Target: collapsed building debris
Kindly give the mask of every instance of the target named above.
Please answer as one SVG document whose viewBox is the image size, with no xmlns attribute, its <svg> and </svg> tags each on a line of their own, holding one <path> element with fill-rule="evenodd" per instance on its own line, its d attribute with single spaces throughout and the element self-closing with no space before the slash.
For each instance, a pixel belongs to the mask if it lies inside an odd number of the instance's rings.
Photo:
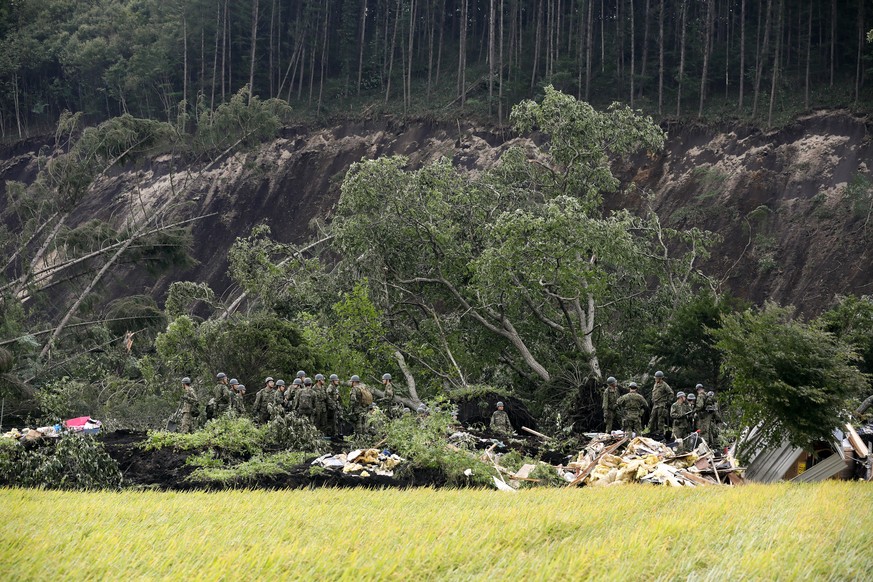
<svg viewBox="0 0 873 582">
<path fill-rule="evenodd" d="M 343 453 L 335 455 L 326 454 L 313 460 L 311 465 L 334 471 L 339 471 L 345 474 L 364 478 L 374 475 L 389 477 L 393 477 L 395 468 L 405 460 L 387 450 L 381 451 L 372 447 L 371 449 L 357 449 L 347 454 Z"/>
</svg>

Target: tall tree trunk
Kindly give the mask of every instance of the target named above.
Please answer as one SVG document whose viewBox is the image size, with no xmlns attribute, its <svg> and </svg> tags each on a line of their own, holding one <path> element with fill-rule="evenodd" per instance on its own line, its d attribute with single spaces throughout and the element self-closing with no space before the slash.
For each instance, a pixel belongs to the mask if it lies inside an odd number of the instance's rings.
<svg viewBox="0 0 873 582">
<path fill-rule="evenodd" d="M 320 64 L 320 71 L 319 92 L 316 113 L 321 114 L 323 99 L 323 91 L 328 59 L 328 43 L 329 35 L 328 33 L 330 17 L 330 3 L 325 3 L 324 9 L 325 13 L 324 17 L 322 35 L 322 46 Z"/>
<path fill-rule="evenodd" d="M 678 72 L 677 100 L 676 103 L 676 115 L 680 117 L 681 111 L 681 105 L 682 85 L 684 77 L 685 53 L 686 44 L 687 14 L 687 0 L 680 0 L 681 4 L 680 9 L 680 60 Z"/>
<path fill-rule="evenodd" d="M 257 35 L 258 22 L 259 0 L 253 0 L 252 6 L 251 41 L 250 71 L 248 84 L 249 88 L 249 103 L 254 93 L 254 84 L 253 86 L 256 57 Z"/>
<path fill-rule="evenodd" d="M 634 78 L 636 73 L 635 62 L 635 29 L 634 8 L 634 4 L 633 0 L 629 0 L 630 35 L 630 50 L 631 54 L 630 67 L 630 107 L 633 108 L 634 104 L 635 87 Z"/>
<path fill-rule="evenodd" d="M 501 127 L 503 123 L 503 79 L 504 57 L 504 0 L 500 0 L 499 8 L 500 12 L 499 29 L 499 57 L 498 72 L 499 76 L 498 101 L 498 120 Z"/>
<path fill-rule="evenodd" d="M 760 84 L 763 73 L 764 62 L 767 60 L 769 48 L 770 21 L 772 9 L 772 0 L 767 0 L 766 14 L 764 28 L 764 35 L 760 53 L 758 60 L 756 74 L 753 101 L 752 117 L 756 117 L 758 100 L 759 96 Z"/>
<path fill-rule="evenodd" d="M 829 86 L 833 88 L 834 82 L 835 58 L 836 30 L 837 16 L 837 0 L 832 0 L 831 7 L 832 8 L 831 13 L 830 58 L 830 82 Z"/>
<path fill-rule="evenodd" d="M 226 84 L 225 77 L 227 69 L 226 70 L 227 51 L 229 42 L 228 35 L 228 30 L 229 26 L 228 19 L 228 6 L 229 0 L 224 0 L 224 16 L 222 30 L 222 49 L 221 66 L 222 70 L 221 79 L 221 89 L 222 103 L 226 102 Z"/>
<path fill-rule="evenodd" d="M 772 117 L 773 109 L 778 88 L 778 79 L 781 62 L 782 38 L 782 34 L 784 14 L 784 0 L 779 0 L 778 15 L 776 30 L 776 43 L 772 77 L 770 98 L 768 112 L 768 127 L 772 127 Z"/>
<path fill-rule="evenodd" d="M 535 86 L 536 82 L 542 33 L 542 9 L 543 0 L 538 0 L 537 5 L 537 15 L 535 37 L 534 58 L 533 62 L 530 88 L 533 90 Z"/>
<path fill-rule="evenodd" d="M 214 56 L 213 61 L 212 82 L 210 102 L 210 110 L 214 110 L 214 105 L 217 81 L 218 51 L 220 33 L 219 32 L 219 28 L 221 24 L 221 2 L 216 2 L 216 21 L 215 44 Z"/>
<path fill-rule="evenodd" d="M 416 0 L 412 0 L 410 8 L 409 34 L 408 43 L 408 57 L 407 78 L 406 82 L 407 86 L 407 107 L 411 108 L 412 82 L 412 75 L 414 48 L 416 12 L 419 5 Z"/>
<path fill-rule="evenodd" d="M 187 98 L 188 84 L 188 56 L 187 33 L 187 20 L 184 11 L 182 17 L 183 39 L 183 89 L 182 104 L 183 110 L 179 112 L 180 116 L 183 120 L 188 108 L 187 106 L 188 102 Z M 183 132 L 186 128 L 182 128 Z"/>
<path fill-rule="evenodd" d="M 466 45 L 468 18 L 468 0 L 461 0 L 461 10 L 459 26 L 459 52 L 457 88 L 458 88 L 458 97 L 460 100 L 462 110 L 465 104 L 466 88 L 466 80 L 465 76 L 466 66 Z"/>
<path fill-rule="evenodd" d="M 489 113 L 492 114 L 494 109 L 493 96 L 495 65 L 495 45 L 494 41 L 495 29 L 495 0 L 490 0 L 489 26 L 488 55 L 488 60 L 489 80 L 488 84 L 489 96 Z"/>
<path fill-rule="evenodd" d="M 738 108 L 741 112 L 744 105 L 744 91 L 745 69 L 745 59 L 746 39 L 745 35 L 746 27 L 746 0 L 741 0 L 740 33 L 740 61 L 738 79 L 739 77 L 739 87 Z"/>
<path fill-rule="evenodd" d="M 812 19 L 814 0 L 809 0 L 808 28 L 807 41 L 806 67 L 805 74 L 805 95 L 804 106 L 805 110 L 809 110 L 809 98 L 810 76 L 811 51 Z"/>
<path fill-rule="evenodd" d="M 357 95 L 360 95 L 362 82 L 363 60 L 366 34 L 367 9 L 367 0 L 362 0 L 361 6 L 360 25 L 358 70 L 357 81 Z"/>
<path fill-rule="evenodd" d="M 858 5 L 858 42 L 857 57 L 854 99 L 856 106 L 859 100 L 861 87 L 863 82 L 863 69 L 862 65 L 864 41 L 865 37 L 864 22 L 864 12 L 865 0 L 859 0 Z"/>
<path fill-rule="evenodd" d="M 394 55 L 396 48 L 396 41 L 400 20 L 401 4 L 401 0 L 397 0 L 394 26 L 389 54 L 389 62 L 386 83 L 385 103 L 387 104 L 389 99 L 391 87 L 391 79 L 393 72 Z"/>
<path fill-rule="evenodd" d="M 438 48 L 437 53 L 437 61 L 436 72 L 434 82 L 437 86 L 439 83 L 441 68 L 441 59 L 444 45 L 445 17 L 445 0 L 441 0 L 439 16 L 440 20 Z"/>
<path fill-rule="evenodd" d="M 658 114 L 662 115 L 663 96 L 664 74 L 664 27 L 665 5 L 665 0 L 659 0 L 659 67 L 658 90 Z"/>
<path fill-rule="evenodd" d="M 601 53 L 601 74 L 605 73 L 605 28 L 606 12 L 605 1 L 601 0 L 600 27 Z"/>
<path fill-rule="evenodd" d="M 276 80 L 274 76 L 274 49 L 276 14 L 276 0 L 272 0 L 271 6 L 268 42 L 268 67 L 269 73 L 268 77 L 269 87 L 269 97 L 274 97 L 275 82 Z"/>
<path fill-rule="evenodd" d="M 714 7 L 714 0 L 707 0 L 707 11 L 705 31 L 705 43 L 702 74 L 701 79 L 698 117 L 702 117 L 707 85 L 707 80 L 710 55 L 712 51 L 713 37 Z"/>
<path fill-rule="evenodd" d="M 434 0 L 428 1 L 427 15 L 428 15 L 426 24 L 427 28 L 428 54 L 428 74 L 426 90 L 426 95 L 429 99 L 432 89 L 434 57 L 434 46 L 436 19 Z"/>
<path fill-rule="evenodd" d="M 640 74 L 640 81 L 638 95 L 641 99 L 643 97 L 646 80 L 647 61 L 648 61 L 650 21 L 650 16 L 651 0 L 646 0 L 645 5 L 644 18 L 644 33 L 642 58 Z"/>
</svg>

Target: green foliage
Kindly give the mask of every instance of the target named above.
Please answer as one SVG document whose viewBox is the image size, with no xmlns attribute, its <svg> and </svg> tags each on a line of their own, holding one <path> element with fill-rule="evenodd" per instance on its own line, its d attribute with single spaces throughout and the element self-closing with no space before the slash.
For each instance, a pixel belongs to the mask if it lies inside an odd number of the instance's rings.
<svg viewBox="0 0 873 582">
<path fill-rule="evenodd" d="M 122 484 L 122 475 L 117 464 L 105 451 L 102 444 L 89 436 L 72 435 L 60 438 L 56 443 L 23 446 L 8 439 L 0 439 L 9 442 L 0 447 L 0 484 L 5 486 L 42 487 L 53 489 L 74 489 L 78 490 L 117 489 Z"/>
<path fill-rule="evenodd" d="M 187 477 L 187 481 L 247 485 L 252 484 L 265 477 L 285 475 L 295 466 L 299 465 L 312 455 L 308 453 L 287 451 L 273 454 L 259 454 L 248 460 L 235 465 L 226 467 L 207 460 L 201 456 L 199 461 L 190 463 L 198 468 Z"/>
<path fill-rule="evenodd" d="M 389 449 L 408 460 L 404 467 L 412 467 L 438 469 L 445 475 L 449 483 L 458 485 L 469 484 L 488 486 L 492 484 L 491 476 L 494 472 L 492 468 L 471 455 L 464 452 L 446 447 L 446 437 L 451 434 L 454 421 L 450 413 L 437 407 L 432 407 L 430 416 L 422 417 L 415 415 L 405 415 L 388 423 L 386 427 L 387 433 L 386 441 Z M 472 469 L 472 476 L 468 477 L 463 474 L 466 469 Z"/>
<path fill-rule="evenodd" d="M 221 104 L 213 111 L 204 107 L 198 116 L 198 129 L 195 139 L 195 146 L 200 150 L 215 153 L 219 153 L 238 142 L 246 147 L 260 142 L 267 138 L 274 137 L 279 128 L 288 118 L 291 110 L 287 103 L 278 99 L 268 99 L 263 101 L 257 96 L 252 96 L 247 86 L 243 87 L 226 103 Z"/>
<path fill-rule="evenodd" d="M 167 299 L 165 303 L 165 310 L 167 317 L 173 320 L 182 315 L 191 315 L 195 304 L 201 302 L 212 308 L 216 308 L 216 301 L 214 292 L 207 283 L 203 282 L 177 281 L 171 284 L 168 293 Z"/>
<path fill-rule="evenodd" d="M 210 449 L 224 454 L 252 456 L 262 450 L 265 440 L 265 428 L 254 424 L 252 420 L 244 417 L 234 418 L 225 416 L 208 421 L 203 428 L 192 433 L 177 433 L 162 431 L 150 431 L 147 438 L 142 445 L 145 450 L 155 450 L 170 447 L 180 450 L 203 450 Z"/>
<path fill-rule="evenodd" d="M 155 341 L 158 356 L 161 362 L 172 376 L 180 377 L 192 374 L 202 366 L 202 358 L 205 347 L 205 343 L 199 333 L 199 328 L 190 317 L 184 315 L 176 318 L 168 326 L 165 332 L 158 335 Z"/>
<path fill-rule="evenodd" d="M 264 428 L 264 447 L 277 448 L 298 451 L 318 452 L 324 449 L 326 444 L 322 438 L 322 434 L 307 417 L 298 416 L 291 412 L 283 417 L 272 419 Z"/>
<path fill-rule="evenodd" d="M 129 295 L 115 300 L 109 303 L 106 308 L 105 315 L 107 329 L 115 337 L 123 337 L 127 331 L 135 332 L 133 347 L 140 353 L 146 350 L 150 350 L 158 333 L 166 327 L 167 319 L 153 298 L 147 295 Z"/>
<path fill-rule="evenodd" d="M 823 328 L 851 346 L 861 356 L 858 365 L 860 370 L 867 374 L 873 373 L 873 297 L 867 295 L 859 297 L 851 295 L 838 297 L 835 305 L 819 317 L 818 322 Z"/>
<path fill-rule="evenodd" d="M 721 327 L 712 331 L 717 347 L 723 354 L 722 370 L 732 378 L 732 407 L 740 412 L 740 421 L 743 426 L 759 427 L 760 438 L 765 442 L 779 441 L 783 438 L 798 446 L 809 447 L 814 440 L 830 440 L 832 430 L 842 425 L 841 417 L 848 400 L 856 396 L 866 384 L 865 376 L 854 366 L 857 356 L 848 344 L 814 324 L 807 324 L 793 318 L 793 310 L 768 303 L 762 309 L 722 315 Z"/>
</svg>

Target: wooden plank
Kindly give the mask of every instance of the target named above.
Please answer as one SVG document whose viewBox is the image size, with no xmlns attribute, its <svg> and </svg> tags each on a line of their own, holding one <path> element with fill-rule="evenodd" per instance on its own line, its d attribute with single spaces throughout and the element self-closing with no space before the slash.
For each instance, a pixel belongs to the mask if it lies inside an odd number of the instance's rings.
<svg viewBox="0 0 873 582">
<path fill-rule="evenodd" d="M 546 440 L 551 440 L 551 437 L 548 436 L 538 432 L 525 426 L 522 426 L 521 429 L 533 435 L 537 436 Z"/>
<path fill-rule="evenodd" d="M 699 476 L 684 470 L 680 470 L 679 473 L 681 476 L 695 483 L 702 485 L 715 485 L 716 483 L 710 480 L 705 479 Z"/>
<path fill-rule="evenodd" d="M 868 448 L 852 426 L 853 425 L 847 423 L 846 426 L 848 436 L 848 440 L 857 454 L 862 459 L 866 459 L 870 452 Z"/>
<path fill-rule="evenodd" d="M 734 472 L 730 472 L 726 474 L 731 485 L 738 486 L 744 485 L 745 483 L 744 479 L 738 474 Z"/>
<path fill-rule="evenodd" d="M 610 454 L 627 441 L 628 437 L 623 437 L 619 442 L 601 452 L 585 470 L 580 473 L 580 475 L 567 485 L 567 487 L 576 486 L 590 474 L 603 456 Z"/>
</svg>

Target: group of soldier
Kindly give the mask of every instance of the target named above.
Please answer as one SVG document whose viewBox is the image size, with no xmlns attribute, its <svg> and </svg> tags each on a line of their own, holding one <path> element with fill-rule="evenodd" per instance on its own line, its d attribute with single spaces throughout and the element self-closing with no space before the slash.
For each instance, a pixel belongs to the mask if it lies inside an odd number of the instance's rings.
<svg viewBox="0 0 873 582">
<path fill-rule="evenodd" d="M 708 391 L 699 382 L 693 391 L 675 393 L 666 381 L 662 371 L 656 371 L 651 405 L 639 391 L 636 382 L 629 382 L 627 394 L 620 395 L 617 379 L 609 376 L 602 398 L 603 413 L 607 432 L 611 432 L 615 426 L 616 420 L 620 419 L 622 429 L 626 434 L 650 436 L 659 439 L 665 439 L 668 429 L 680 452 L 686 452 L 693 437 L 703 439 L 713 450 L 719 447 L 718 425 L 722 422 L 718 403 L 713 391 Z M 642 422 L 645 412 L 651 408 L 647 430 L 643 432 Z"/>
<path fill-rule="evenodd" d="M 263 387 L 256 394 L 250 409 L 245 404 L 246 387 L 235 378 L 228 378 L 227 374 L 219 372 L 216 377 L 217 382 L 205 407 L 206 420 L 224 415 L 243 416 L 248 413 L 255 422 L 264 423 L 274 419 L 283 419 L 292 414 L 299 418 L 304 416 L 324 435 L 341 435 L 346 421 L 353 427 L 354 432 L 361 434 L 365 432 L 367 416 L 374 404 L 374 395 L 356 374 L 350 377 L 349 408 L 344 410 L 340 397 L 340 378 L 334 373 L 327 378 L 322 374 L 315 374 L 314 381 L 301 369 L 289 386 L 284 380 L 266 376 Z M 179 432 L 193 432 L 200 402 L 189 377 L 184 377 L 182 383 L 184 392 L 180 404 Z M 382 376 L 381 397 L 379 401 L 386 412 L 395 412 L 395 393 L 390 373 Z"/>
</svg>

